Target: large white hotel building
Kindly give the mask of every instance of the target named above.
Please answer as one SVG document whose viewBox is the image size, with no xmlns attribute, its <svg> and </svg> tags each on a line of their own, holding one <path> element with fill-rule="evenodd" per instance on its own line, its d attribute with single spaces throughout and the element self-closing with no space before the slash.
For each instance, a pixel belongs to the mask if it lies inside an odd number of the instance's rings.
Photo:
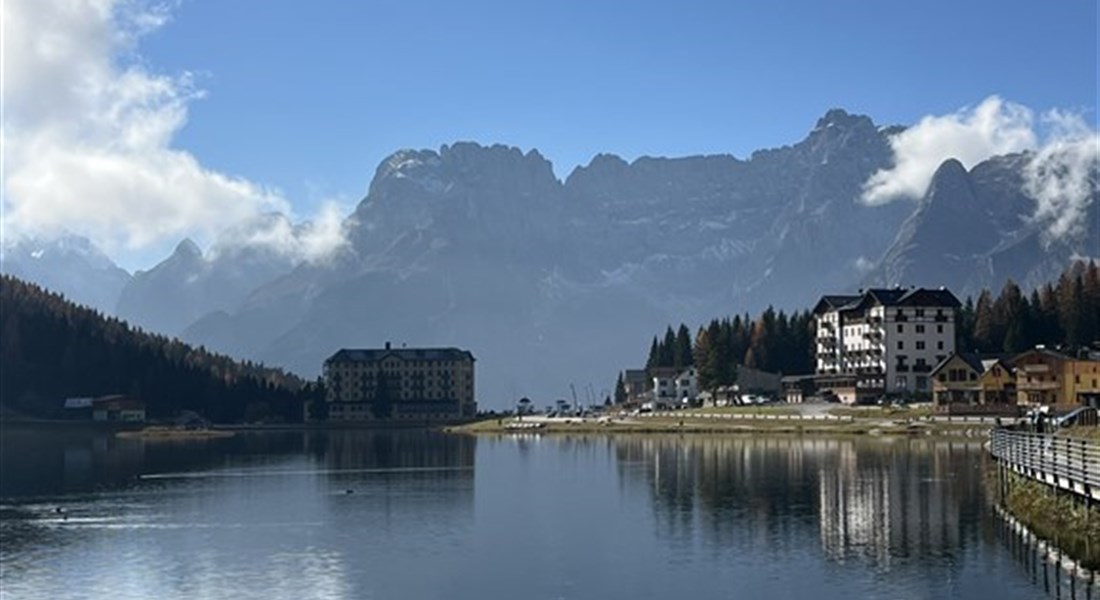
<svg viewBox="0 0 1100 600">
<path fill-rule="evenodd" d="M 819 389 L 830 390 L 846 403 L 863 403 L 888 395 L 925 396 L 932 392 L 930 373 L 936 365 L 955 351 L 956 330 L 955 319 L 960 303 L 947 289 L 894 288 L 890 289 L 868 289 L 857 295 L 830 295 L 822 297 L 813 310 L 816 320 L 816 384 Z"/>
</svg>

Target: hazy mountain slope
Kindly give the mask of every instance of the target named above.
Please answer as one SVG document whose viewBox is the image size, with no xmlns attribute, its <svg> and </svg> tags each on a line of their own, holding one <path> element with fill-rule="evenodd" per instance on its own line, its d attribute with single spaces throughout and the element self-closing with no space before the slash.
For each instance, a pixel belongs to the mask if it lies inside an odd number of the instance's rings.
<svg viewBox="0 0 1100 600">
<path fill-rule="evenodd" d="M 213 311 L 224 311 L 236 307 L 255 288 L 290 271 L 293 266 L 293 261 L 269 248 L 261 246 L 218 244 L 205 256 L 191 240 L 183 240 L 169 257 L 149 270 L 137 272 L 120 293 L 116 314 L 134 324 L 150 330 L 169 335 L 178 335 L 190 324 Z"/>
<path fill-rule="evenodd" d="M 37 238 L 20 238 L 4 248 L 0 269 L 3 273 L 31 282 L 63 295 L 73 302 L 93 308 L 107 314 L 113 314 L 118 299 L 122 290 L 131 279 L 131 275 L 119 267 L 87 238 L 73 235 L 63 235 L 53 239 Z"/>
</svg>

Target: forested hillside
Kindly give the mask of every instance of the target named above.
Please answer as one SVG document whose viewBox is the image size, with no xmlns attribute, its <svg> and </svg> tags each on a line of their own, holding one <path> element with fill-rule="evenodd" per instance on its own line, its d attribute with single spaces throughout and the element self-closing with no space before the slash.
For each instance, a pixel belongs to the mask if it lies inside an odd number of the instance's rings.
<svg viewBox="0 0 1100 600">
<path fill-rule="evenodd" d="M 48 418 L 61 416 L 64 398 L 71 397 L 125 394 L 145 402 L 149 418 L 168 418 L 188 409 L 216 422 L 236 422 L 261 419 L 291 421 L 302 420 L 301 406 L 315 389 L 289 373 L 247 362 L 241 362 L 158 335 L 153 335 L 69 301 L 62 296 L 9 276 L 0 277 L 0 401 L 7 409 L 28 415 Z"/>
<path fill-rule="evenodd" d="M 1100 270 L 1095 261 L 1077 261 L 1064 271 L 1055 283 L 1048 283 L 1026 294 L 1014 281 L 1009 280 L 995 299 L 989 290 L 983 290 L 976 302 L 968 297 L 960 313 L 959 320 L 958 349 L 968 351 L 1016 353 L 1040 344 L 1069 349 L 1085 346 L 1100 340 Z"/>
<path fill-rule="evenodd" d="M 1056 283 L 1049 283 L 1026 294 L 1010 279 L 995 299 L 988 289 L 982 291 L 977 300 L 968 297 L 958 315 L 957 348 L 961 351 L 1014 354 L 1040 344 L 1069 351 L 1100 341 L 1100 270 L 1095 261 L 1076 261 L 1064 271 Z M 785 374 L 808 374 L 814 371 L 814 318 L 809 311 L 786 314 L 768 307 L 756 320 L 747 315 L 713 320 L 699 329 L 693 340 L 687 325 L 681 324 L 675 332 L 670 325 L 662 337 L 653 337 L 646 368 L 696 366 L 703 388 L 734 383 L 739 365 Z"/>
</svg>

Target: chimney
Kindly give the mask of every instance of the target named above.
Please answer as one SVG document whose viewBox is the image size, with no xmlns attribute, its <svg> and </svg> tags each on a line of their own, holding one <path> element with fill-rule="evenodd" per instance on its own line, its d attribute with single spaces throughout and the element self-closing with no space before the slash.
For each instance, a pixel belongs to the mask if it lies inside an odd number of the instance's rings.
<svg viewBox="0 0 1100 600">
<path fill-rule="evenodd" d="M 386 350 L 390 350 L 391 348 L 391 342 L 387 341 L 386 343 L 385 341 L 385 348 Z"/>
</svg>

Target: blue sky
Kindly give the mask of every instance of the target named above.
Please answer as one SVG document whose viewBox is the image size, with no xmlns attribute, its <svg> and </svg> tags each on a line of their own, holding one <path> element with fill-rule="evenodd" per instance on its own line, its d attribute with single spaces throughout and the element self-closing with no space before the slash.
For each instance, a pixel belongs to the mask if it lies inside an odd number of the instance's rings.
<svg viewBox="0 0 1100 600">
<path fill-rule="evenodd" d="M 339 1 L 253 3 L 187 0 L 168 24 L 146 39 L 140 50 L 149 64 L 166 71 L 195 70 L 208 97 L 191 105 L 191 119 L 177 140 L 214 168 L 275 184 L 294 197 L 322 194 L 362 195 L 379 160 L 397 148 L 434 147 L 459 139 L 538 147 L 562 176 L 600 151 L 626 156 L 731 153 L 738 156 L 801 139 L 826 109 L 835 106 L 870 115 L 879 123 L 913 123 L 923 115 L 947 113 L 995 94 L 1038 110 L 1056 107 L 1084 110 L 1095 124 L 1097 91 L 1097 2 L 1076 0 L 1061 2 L 633 2 L 347 2 Z"/>
<path fill-rule="evenodd" d="M 923 129 L 897 157 L 909 167 L 876 182 L 880 202 L 918 193 L 932 167 L 947 154 L 966 153 L 968 166 L 994 153 L 1040 147 L 1048 110 L 1067 111 L 1094 133 L 1097 107 L 1097 1 L 1046 2 L 855 2 L 653 2 L 377 1 L 249 2 L 212 0 L 4 0 L 4 233 L 66 230 L 89 236 L 127 268 L 149 267 L 187 235 L 208 248 L 221 226 L 252 223 L 256 214 L 275 211 L 319 224 L 311 230 L 262 231 L 253 237 L 309 259 L 340 243 L 340 219 L 362 198 L 379 161 L 398 148 L 433 148 L 462 139 L 534 148 L 553 161 L 560 178 L 601 151 L 633 157 L 726 153 L 745 158 L 754 150 L 798 142 L 832 106 L 869 115 L 878 123 L 912 125 L 931 115 L 950 120 Z"/>
</svg>

